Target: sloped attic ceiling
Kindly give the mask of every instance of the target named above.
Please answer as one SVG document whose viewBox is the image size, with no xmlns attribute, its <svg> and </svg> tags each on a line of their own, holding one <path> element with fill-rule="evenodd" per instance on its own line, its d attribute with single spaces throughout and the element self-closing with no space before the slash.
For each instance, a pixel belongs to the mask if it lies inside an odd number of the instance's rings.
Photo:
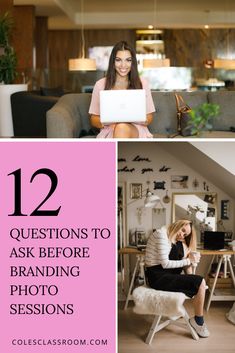
<svg viewBox="0 0 235 353">
<path fill-rule="evenodd" d="M 206 179 L 212 182 L 216 186 L 228 194 L 231 198 L 235 199 L 235 175 L 234 175 L 212 159 L 188 142 L 159 142 L 160 146 L 173 156 L 174 156 L 203 176 Z M 208 142 L 214 144 L 214 149 L 218 148 L 219 149 L 223 148 L 223 142 Z M 234 162 L 231 158 L 231 163 L 235 163 Z M 235 142 L 234 147 L 235 149 Z M 196 145 L 196 143 L 193 144 Z"/>
</svg>

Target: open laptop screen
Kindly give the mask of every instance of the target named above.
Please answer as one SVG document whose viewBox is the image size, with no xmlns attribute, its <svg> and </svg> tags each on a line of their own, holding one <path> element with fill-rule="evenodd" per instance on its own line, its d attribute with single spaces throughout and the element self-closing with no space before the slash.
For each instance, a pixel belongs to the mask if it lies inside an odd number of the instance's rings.
<svg viewBox="0 0 235 353">
<path fill-rule="evenodd" d="M 205 231 L 204 234 L 204 249 L 211 250 L 218 250 L 223 249 L 225 245 L 225 240 L 224 242 L 225 236 L 224 232 L 214 231 Z"/>
<path fill-rule="evenodd" d="M 146 94 L 144 89 L 130 89 L 126 90 L 102 90 L 100 93 L 100 118 L 101 122 L 106 124 L 122 122 L 138 122 L 142 123 L 146 121 Z"/>
</svg>

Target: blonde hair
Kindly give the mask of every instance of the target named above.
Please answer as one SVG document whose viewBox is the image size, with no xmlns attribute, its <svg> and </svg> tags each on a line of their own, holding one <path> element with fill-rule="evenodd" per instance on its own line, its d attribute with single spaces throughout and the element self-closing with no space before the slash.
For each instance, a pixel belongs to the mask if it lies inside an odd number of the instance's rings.
<svg viewBox="0 0 235 353">
<path fill-rule="evenodd" d="M 188 247 L 191 251 L 195 251 L 197 246 L 197 242 L 196 233 L 194 226 L 193 226 L 191 221 L 187 220 L 179 220 L 173 223 L 169 226 L 167 231 L 169 240 L 172 242 L 170 243 L 176 243 L 176 238 L 178 233 L 181 229 L 182 228 L 189 224 L 190 224 L 191 228 L 191 233 L 187 236 L 185 238 L 185 242 Z"/>
</svg>

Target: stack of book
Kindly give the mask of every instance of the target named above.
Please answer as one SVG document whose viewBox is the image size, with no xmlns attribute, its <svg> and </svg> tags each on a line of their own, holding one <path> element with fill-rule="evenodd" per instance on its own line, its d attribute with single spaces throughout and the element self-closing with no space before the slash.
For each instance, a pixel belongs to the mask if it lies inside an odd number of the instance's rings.
<svg viewBox="0 0 235 353">
<path fill-rule="evenodd" d="M 214 288 L 232 288 L 233 286 L 232 280 L 231 277 L 224 278 L 222 277 L 218 277 L 216 284 L 216 287 Z M 207 284 L 210 288 L 214 285 L 213 284 L 215 278 L 209 275 L 207 279 Z"/>
</svg>

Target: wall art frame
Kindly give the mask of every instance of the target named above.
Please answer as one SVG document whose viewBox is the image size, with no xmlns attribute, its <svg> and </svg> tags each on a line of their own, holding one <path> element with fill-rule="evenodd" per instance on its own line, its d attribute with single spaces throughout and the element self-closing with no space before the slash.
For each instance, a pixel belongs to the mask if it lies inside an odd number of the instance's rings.
<svg viewBox="0 0 235 353">
<path fill-rule="evenodd" d="M 181 175 L 172 175 L 171 178 L 171 188 L 174 189 L 188 189 L 188 186 L 189 176 Z"/>
<path fill-rule="evenodd" d="M 141 199 L 142 197 L 142 183 L 131 183 L 130 186 L 130 198 L 133 199 Z"/>
<path fill-rule="evenodd" d="M 230 216 L 230 204 L 229 200 L 221 200 L 221 219 L 224 220 L 229 220 Z"/>
</svg>

